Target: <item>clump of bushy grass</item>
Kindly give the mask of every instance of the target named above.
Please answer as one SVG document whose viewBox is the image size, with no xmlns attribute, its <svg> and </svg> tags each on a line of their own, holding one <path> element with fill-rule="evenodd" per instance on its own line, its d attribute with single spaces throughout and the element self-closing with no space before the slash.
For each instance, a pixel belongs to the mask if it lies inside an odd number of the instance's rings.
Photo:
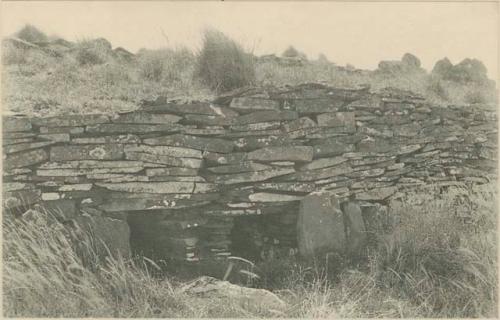
<svg viewBox="0 0 500 320">
<path fill-rule="evenodd" d="M 212 29 L 207 29 L 204 33 L 203 46 L 198 56 L 195 75 L 206 85 L 216 92 L 222 92 L 227 91 L 252 84 L 255 80 L 254 59 L 252 55 L 245 52 L 243 48 L 237 43 L 219 31 Z"/>
<path fill-rule="evenodd" d="M 26 41 L 33 43 L 42 42 L 46 42 L 48 39 L 47 35 L 43 32 L 34 26 L 30 24 L 26 24 L 25 26 L 18 31 L 15 35 L 19 38 Z"/>
</svg>

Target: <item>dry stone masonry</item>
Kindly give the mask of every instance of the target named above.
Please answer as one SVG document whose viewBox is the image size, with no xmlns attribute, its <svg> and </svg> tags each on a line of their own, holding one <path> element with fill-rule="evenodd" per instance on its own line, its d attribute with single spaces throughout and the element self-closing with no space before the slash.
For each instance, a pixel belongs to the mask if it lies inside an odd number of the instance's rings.
<svg viewBox="0 0 500 320">
<path fill-rule="evenodd" d="M 195 261 L 245 252 L 254 258 L 280 250 L 289 254 L 296 253 L 298 248 L 303 255 L 313 254 L 320 250 L 346 250 L 356 252 L 365 240 L 366 232 L 379 222 L 388 200 L 409 188 L 431 184 L 445 187 L 467 183 L 485 183 L 496 178 L 497 127 L 495 110 L 482 106 L 450 107 L 446 108 L 431 106 L 419 95 L 389 88 L 374 95 L 368 88 L 342 89 L 309 84 L 294 87 L 274 88 L 245 88 L 219 97 L 213 101 L 183 103 L 161 99 L 144 103 L 138 111 L 115 115 L 63 115 L 49 118 L 3 117 L 4 208 L 13 211 L 39 204 L 55 210 L 63 221 L 95 219 L 102 233 L 114 234 L 136 250 L 156 257 Z"/>
</svg>

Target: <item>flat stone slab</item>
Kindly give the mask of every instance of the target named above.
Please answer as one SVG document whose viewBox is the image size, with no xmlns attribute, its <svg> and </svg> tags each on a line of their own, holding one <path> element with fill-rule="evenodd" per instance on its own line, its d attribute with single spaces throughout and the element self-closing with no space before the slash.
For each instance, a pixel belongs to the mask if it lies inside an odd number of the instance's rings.
<svg viewBox="0 0 500 320">
<path fill-rule="evenodd" d="M 37 142 L 19 143 L 18 144 L 8 145 L 3 147 L 4 153 L 9 154 L 18 152 L 23 151 L 41 148 L 51 145 L 55 144 L 54 143 L 53 141 L 41 141 Z"/>
<path fill-rule="evenodd" d="M 134 111 L 136 112 L 132 112 L 118 115 L 118 116 L 112 119 L 113 122 L 118 123 L 146 124 L 161 124 L 176 123 L 183 118 L 177 115 L 167 114 L 155 114 L 144 112 L 140 112 Z"/>
<path fill-rule="evenodd" d="M 323 158 L 315 160 L 305 165 L 301 166 L 299 170 L 302 171 L 312 170 L 335 166 L 342 163 L 347 161 L 348 159 L 341 156 L 336 157 L 328 158 Z"/>
<path fill-rule="evenodd" d="M 257 150 L 253 151 L 248 154 L 248 160 L 269 161 L 288 161 L 307 162 L 312 161 L 313 155 L 313 148 L 308 146 L 288 146 L 284 147 L 270 147 Z"/>
<path fill-rule="evenodd" d="M 59 161 L 82 160 L 117 160 L 123 158 L 124 153 L 123 150 L 123 145 L 115 144 L 104 144 L 102 145 L 79 145 L 55 146 L 51 147 L 50 152 L 50 157 L 51 161 Z"/>
<path fill-rule="evenodd" d="M 324 127 L 344 127 L 350 132 L 356 132 L 355 116 L 355 112 L 336 112 L 334 113 L 329 113 L 319 114 L 317 117 L 318 125 Z"/>
<path fill-rule="evenodd" d="M 152 146 L 140 145 L 138 146 L 132 145 L 130 146 L 125 146 L 124 149 L 125 153 L 132 152 L 139 152 L 148 153 L 156 155 L 162 155 L 174 157 L 182 157 L 202 159 L 202 152 L 199 150 L 190 148 L 164 145 L 158 146 Z"/>
<path fill-rule="evenodd" d="M 259 192 L 250 195 L 249 200 L 253 202 L 280 202 L 297 201 L 302 200 L 303 196 L 285 194 L 271 193 Z"/>
<path fill-rule="evenodd" d="M 84 133 L 85 129 L 84 127 L 40 127 L 39 129 L 40 133 L 45 134 L 62 134 L 60 133 L 69 134 L 80 134 Z"/>
<path fill-rule="evenodd" d="M 91 168 L 89 169 L 98 168 L 116 168 L 139 167 L 151 167 L 151 165 L 144 163 L 140 161 L 119 161 L 121 160 L 113 161 L 108 161 L 86 160 L 80 160 L 82 161 L 74 160 L 76 161 L 54 162 L 47 162 L 40 165 L 37 169 L 59 169 L 82 168 Z"/>
<path fill-rule="evenodd" d="M 295 110 L 301 114 L 314 114 L 330 112 L 335 112 L 346 103 L 340 99 L 300 99 L 293 102 Z"/>
<path fill-rule="evenodd" d="M 273 100 L 256 98 L 246 97 L 239 97 L 231 99 L 230 108 L 231 108 L 241 112 L 251 112 L 257 110 L 272 110 L 279 111 L 280 107 L 278 102 Z"/>
<path fill-rule="evenodd" d="M 224 184 L 228 185 L 231 184 L 244 183 L 248 183 L 260 181 L 264 181 L 271 178 L 280 176 L 288 174 L 295 172 L 294 168 L 274 168 L 274 169 L 252 172 L 239 173 L 235 174 L 222 175 L 214 177 L 214 182 L 218 184 Z"/>
<path fill-rule="evenodd" d="M 45 150 L 41 149 L 37 149 L 29 151 L 17 153 L 9 155 L 4 161 L 4 169 L 9 170 L 9 169 L 20 168 L 33 165 L 47 160 L 49 158 L 48 154 Z"/>
<path fill-rule="evenodd" d="M 270 191 L 298 193 L 309 193 L 315 191 L 316 187 L 314 183 L 287 182 L 272 182 L 268 183 L 261 183 L 254 186 L 255 190 L 262 191 Z"/>
<path fill-rule="evenodd" d="M 10 117 L 4 116 L 3 118 L 2 129 L 5 132 L 7 132 L 30 131 L 32 128 L 32 124 L 30 119 L 26 117 Z"/>
<path fill-rule="evenodd" d="M 181 132 L 184 130 L 184 126 L 175 123 L 167 124 L 140 124 L 110 123 L 108 124 L 102 124 L 91 126 L 86 126 L 86 132 L 92 133 L 129 134 L 143 134 L 157 132 L 166 132 L 170 133 Z"/>
<path fill-rule="evenodd" d="M 289 145 L 293 143 L 287 136 L 278 135 L 269 135 L 271 136 L 253 137 L 246 137 L 240 138 L 234 141 L 234 146 L 235 144 L 236 149 L 243 151 L 250 151 L 267 147 Z"/>
<path fill-rule="evenodd" d="M 167 193 L 194 193 L 195 186 L 195 182 L 130 182 L 126 183 L 96 183 L 96 185 L 110 190 L 116 191 L 136 193 L 156 193 L 160 194 Z"/>
<path fill-rule="evenodd" d="M 77 144 L 137 144 L 141 143 L 141 139 L 137 135 L 129 134 L 125 134 L 121 135 L 112 135 L 97 137 L 86 137 L 72 138 L 70 143 Z"/>
<path fill-rule="evenodd" d="M 231 124 L 232 122 L 233 117 L 229 117 L 217 115 L 205 115 L 189 114 L 184 116 L 184 121 L 183 119 L 182 123 L 208 126 L 227 126 Z"/>
<path fill-rule="evenodd" d="M 45 127 L 72 127 L 92 125 L 101 124 L 110 122 L 109 117 L 101 114 L 85 114 L 87 115 L 79 114 L 74 115 L 64 115 L 52 117 L 38 118 L 33 118 L 33 122 L 36 126 Z"/>
<path fill-rule="evenodd" d="M 235 152 L 227 154 L 213 152 L 209 152 L 205 151 L 204 153 L 203 151 L 203 159 L 205 159 L 205 161 L 211 165 L 221 165 L 236 164 L 243 161 L 247 161 L 248 155 L 249 154 L 245 153 L 241 152 L 242 153 Z"/>
<path fill-rule="evenodd" d="M 164 136 L 156 138 L 145 139 L 144 143 L 151 145 L 162 145 L 169 146 L 184 147 L 191 148 L 204 151 L 209 151 L 223 153 L 230 153 L 234 147 L 231 141 L 221 139 L 191 136 L 187 135 L 175 134 L 173 135 Z"/>
<path fill-rule="evenodd" d="M 267 122 L 254 123 L 242 125 L 234 125 L 230 126 L 230 129 L 234 131 L 252 131 L 271 130 L 278 129 L 282 126 L 280 121 L 265 121 Z"/>
<path fill-rule="evenodd" d="M 174 167 L 170 167 L 168 168 L 158 168 L 146 169 L 146 175 L 150 177 L 159 176 L 195 176 L 199 173 L 197 169 L 190 168 Z"/>
<path fill-rule="evenodd" d="M 250 172 L 266 170 L 273 168 L 271 166 L 253 162 L 249 161 L 250 162 L 241 162 L 238 164 L 207 168 L 208 171 L 217 174 L 226 174 L 246 172 Z"/>
<path fill-rule="evenodd" d="M 297 112 L 291 111 L 259 111 L 248 114 L 242 115 L 238 117 L 233 120 L 233 125 L 242 125 L 255 123 L 259 123 L 273 121 L 285 121 L 294 120 L 298 118 Z"/>
<path fill-rule="evenodd" d="M 352 172 L 352 168 L 345 162 L 336 166 L 318 169 L 312 170 L 300 171 L 290 175 L 283 179 L 286 181 L 314 181 L 338 176 L 345 175 Z"/>
<path fill-rule="evenodd" d="M 169 113 L 182 115 L 189 114 L 214 115 L 218 115 L 217 108 L 209 103 L 199 102 L 194 102 L 192 103 L 183 104 L 171 103 L 167 103 L 159 105 L 149 106 L 144 106 L 140 109 L 150 113 Z"/>
<path fill-rule="evenodd" d="M 202 166 L 202 160 L 194 158 L 182 158 L 156 154 L 141 152 L 127 151 L 125 155 L 125 159 L 131 160 L 142 161 L 156 164 L 160 164 L 177 167 L 183 167 L 197 169 Z"/>
<path fill-rule="evenodd" d="M 355 150 L 355 146 L 351 144 L 347 144 L 333 140 L 331 142 L 323 144 L 315 145 L 313 148 L 314 159 L 320 158 L 336 156 L 342 155 L 342 154 L 354 151 Z"/>
</svg>

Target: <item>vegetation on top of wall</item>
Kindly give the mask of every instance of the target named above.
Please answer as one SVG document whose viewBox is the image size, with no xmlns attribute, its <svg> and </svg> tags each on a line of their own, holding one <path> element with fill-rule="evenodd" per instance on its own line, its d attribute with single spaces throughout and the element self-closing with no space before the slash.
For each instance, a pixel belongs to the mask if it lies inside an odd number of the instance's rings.
<svg viewBox="0 0 500 320">
<path fill-rule="evenodd" d="M 203 46 L 199 54 L 197 59 L 195 75 L 201 79 L 206 85 L 216 92 L 224 92 L 255 83 L 255 72 L 252 55 L 245 52 L 243 48 L 237 43 L 219 31 L 212 29 L 208 29 L 204 31 Z"/>
<path fill-rule="evenodd" d="M 488 79 L 484 65 L 476 59 L 466 59 L 455 65 L 445 58 L 437 62 L 431 73 L 421 67 L 419 59 L 411 54 L 405 54 L 400 61 L 382 61 L 377 69 L 373 71 L 356 69 L 353 65 L 340 66 L 328 61 L 324 55 L 319 60 L 309 60 L 298 50 L 291 46 L 283 53 L 284 57 L 272 55 L 257 57 L 244 51 L 241 45 L 217 30 L 206 30 L 203 46 L 198 55 L 185 48 L 141 49 L 135 55 L 122 48 L 115 48 L 105 39 L 87 39 L 74 43 L 61 39 L 48 38 L 34 26 L 26 26 L 12 38 L 3 39 L 2 49 L 3 105 L 13 112 L 42 115 L 46 114 L 82 112 L 113 112 L 134 109 L 143 100 L 153 100 L 159 96 L 186 99 L 211 99 L 214 94 L 250 84 L 293 85 L 309 82 L 319 82 L 334 86 L 352 86 L 369 84 L 374 92 L 386 87 L 394 87 L 422 94 L 433 104 L 448 105 L 479 103 L 496 103 L 497 91 L 495 82 Z"/>
</svg>

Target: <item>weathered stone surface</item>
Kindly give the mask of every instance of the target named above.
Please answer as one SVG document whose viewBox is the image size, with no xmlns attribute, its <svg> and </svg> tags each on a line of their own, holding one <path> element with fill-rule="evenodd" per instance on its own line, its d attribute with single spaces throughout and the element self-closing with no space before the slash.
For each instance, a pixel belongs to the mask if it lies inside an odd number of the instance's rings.
<svg viewBox="0 0 500 320">
<path fill-rule="evenodd" d="M 140 145 L 138 146 L 134 145 L 129 146 L 125 146 L 124 149 L 125 153 L 132 152 L 137 152 L 148 153 L 156 155 L 161 155 L 173 157 L 186 158 L 191 158 L 202 159 L 202 152 L 199 150 L 190 148 L 174 146 L 165 145 L 157 146 L 150 146 Z"/>
<path fill-rule="evenodd" d="M 373 189 L 371 190 L 358 193 L 355 195 L 356 199 L 360 200 L 371 201 L 379 201 L 387 199 L 389 197 L 395 193 L 398 189 L 397 187 L 387 187 L 385 188 L 381 188 Z"/>
<path fill-rule="evenodd" d="M 146 169 L 146 175 L 151 177 L 158 176 L 195 176 L 199 173 L 197 169 L 190 168 L 174 167 L 170 167 L 168 168 L 158 168 Z"/>
<path fill-rule="evenodd" d="M 109 117 L 101 114 L 87 114 L 85 115 L 80 114 L 76 115 L 64 115 L 52 117 L 40 118 L 33 118 L 33 124 L 42 127 L 72 127 L 101 124 L 109 122 Z"/>
<path fill-rule="evenodd" d="M 30 143 L 34 142 L 34 138 L 25 138 L 7 139 L 4 137 L 3 136 L 2 145 L 4 146 L 15 145 L 19 144 Z"/>
<path fill-rule="evenodd" d="M 244 125 L 249 124 L 266 122 L 273 121 L 283 121 L 294 120 L 298 118 L 298 114 L 293 111 L 259 111 L 248 114 L 239 116 L 233 120 L 233 125 Z"/>
<path fill-rule="evenodd" d="M 44 147 L 54 144 L 54 142 L 50 141 L 43 141 L 39 142 L 36 142 L 22 143 L 11 145 L 4 146 L 3 151 L 4 149 L 4 153 L 9 154 L 18 152 L 23 151 L 41 148 Z"/>
<path fill-rule="evenodd" d="M 117 191 L 136 193 L 194 193 L 195 184 L 192 182 L 129 182 L 127 183 L 96 183 L 96 185 L 110 190 Z"/>
<path fill-rule="evenodd" d="M 343 175 L 352 172 L 352 168 L 345 162 L 336 166 L 318 169 L 297 172 L 288 176 L 283 179 L 286 181 L 313 181 L 333 177 Z"/>
<path fill-rule="evenodd" d="M 297 224 L 297 232 L 299 253 L 305 257 L 313 257 L 319 254 L 325 254 L 332 251 L 343 252 L 346 244 L 346 237 L 345 237 L 343 216 L 338 199 L 331 192 L 323 192 L 319 193 L 313 193 L 303 198 L 300 203 L 299 216 Z"/>
<path fill-rule="evenodd" d="M 185 134 L 199 136 L 224 136 L 226 135 L 228 131 L 222 127 L 220 126 L 207 126 L 204 128 L 185 128 L 184 131 Z"/>
<path fill-rule="evenodd" d="M 240 153 L 234 152 L 229 154 L 225 154 L 212 152 L 203 151 L 203 157 L 208 164 L 213 165 L 221 165 L 236 164 L 243 161 L 247 161 L 248 159 L 248 154 L 246 153 Z"/>
<path fill-rule="evenodd" d="M 60 169 L 83 168 L 93 169 L 98 168 L 127 168 L 134 167 L 132 168 L 142 167 L 150 167 L 150 165 L 147 165 L 140 161 L 108 161 L 86 160 L 74 160 L 76 161 L 54 162 L 47 162 L 42 164 L 37 168 L 42 169 Z"/>
<path fill-rule="evenodd" d="M 334 112 L 344 105 L 344 101 L 341 99 L 298 99 L 293 101 L 293 105 L 296 111 L 302 114 L 312 114 L 319 113 Z"/>
<path fill-rule="evenodd" d="M 253 151 L 248 154 L 248 160 L 269 161 L 288 161 L 307 162 L 312 160 L 313 156 L 313 148 L 308 146 L 288 146 L 284 147 L 270 147 L 257 150 Z"/>
<path fill-rule="evenodd" d="M 147 111 L 149 113 L 168 113 L 184 115 L 187 114 L 215 115 L 217 115 L 219 108 L 209 103 L 199 102 L 186 103 L 188 104 L 180 103 L 168 103 L 156 105 L 148 106 L 143 106 L 141 110 Z"/>
<path fill-rule="evenodd" d="M 356 151 L 363 152 L 384 153 L 389 152 L 395 149 L 396 147 L 387 140 L 385 139 L 379 138 L 373 139 L 375 138 L 365 138 L 356 145 Z"/>
<path fill-rule="evenodd" d="M 9 155 L 4 161 L 4 169 L 8 170 L 16 168 L 20 168 L 36 164 L 48 160 L 48 155 L 46 151 L 42 149 L 33 150 Z"/>
<path fill-rule="evenodd" d="M 190 114 L 184 116 L 184 121 L 183 119 L 182 123 L 208 126 L 227 126 L 231 124 L 233 118 L 231 117 L 222 116 L 218 115 L 204 115 Z"/>
<path fill-rule="evenodd" d="M 198 297 L 201 296 L 208 299 L 230 301 L 237 303 L 242 308 L 250 309 L 254 312 L 258 312 L 266 314 L 282 314 L 288 307 L 286 303 L 269 291 L 262 289 L 247 288 L 235 285 L 227 281 L 222 281 L 211 277 L 203 276 L 184 286 L 180 290 L 181 293 Z"/>
<path fill-rule="evenodd" d="M 263 183 L 254 185 L 255 190 L 262 191 L 275 191 L 299 193 L 309 193 L 315 191 L 315 184 L 311 183 L 287 182 L 273 182 L 269 183 Z"/>
<path fill-rule="evenodd" d="M 339 156 L 338 157 L 328 158 L 324 158 L 315 160 L 305 165 L 301 166 L 299 170 L 302 171 L 312 170 L 335 166 L 342 163 L 347 161 L 349 159 Z"/>
<path fill-rule="evenodd" d="M 280 110 L 279 103 L 276 101 L 267 99 L 263 99 L 247 97 L 240 97 L 238 98 L 233 98 L 230 104 L 230 107 L 241 112 L 251 112 L 257 110 L 273 110 L 278 111 Z"/>
<path fill-rule="evenodd" d="M 102 258 L 110 253 L 115 257 L 121 256 L 126 259 L 130 258 L 131 254 L 129 242 L 130 234 L 130 229 L 127 222 L 109 218 L 85 215 L 75 217 L 74 221 L 85 231 L 92 237 L 96 246 L 97 255 Z"/>
<path fill-rule="evenodd" d="M 100 174 L 119 173 L 136 173 L 141 171 L 145 168 L 141 167 L 112 167 L 110 168 L 68 168 L 46 169 L 38 169 L 36 172 L 37 176 L 42 177 L 74 177 L 84 175 Z"/>
<path fill-rule="evenodd" d="M 154 114 L 145 112 L 135 111 L 133 112 L 121 114 L 116 117 L 112 118 L 112 121 L 118 123 L 146 124 L 161 124 L 176 123 L 183 118 L 177 115 L 167 114 Z"/>
<path fill-rule="evenodd" d="M 50 152 L 50 157 L 51 161 L 59 161 L 82 160 L 117 160 L 122 158 L 124 153 L 123 150 L 123 146 L 118 144 L 105 144 L 101 145 L 77 145 L 73 146 L 69 145 L 63 146 L 55 146 L 51 147 Z"/>
<path fill-rule="evenodd" d="M 234 141 L 234 144 L 237 149 L 241 151 L 251 151 L 267 147 L 277 146 L 290 145 L 293 143 L 288 137 L 280 135 L 281 136 L 269 135 L 271 136 L 257 137 L 248 137 L 240 138 Z"/>
<path fill-rule="evenodd" d="M 67 133 L 60 133 L 56 134 L 39 134 L 37 138 L 49 140 L 55 142 L 69 142 L 70 140 L 70 135 Z"/>
<path fill-rule="evenodd" d="M 328 157 L 341 155 L 347 152 L 351 152 L 355 150 L 355 146 L 351 144 L 347 144 L 333 140 L 331 142 L 323 144 L 315 145 L 313 147 L 314 157 L 315 159 L 324 157 Z"/>
<path fill-rule="evenodd" d="M 343 206 L 343 210 L 345 219 L 347 234 L 346 236 L 347 240 L 347 253 L 351 256 L 360 256 L 366 244 L 367 236 L 361 208 L 357 203 L 352 202 L 348 202 Z"/>
<path fill-rule="evenodd" d="M 130 199 L 124 198 L 119 199 L 106 199 L 103 203 L 99 205 L 99 208 L 107 212 L 139 211 L 148 210 L 173 210 L 191 208 L 207 205 L 211 202 L 207 201 L 195 201 L 183 199 L 161 199 L 139 198 Z"/>
<path fill-rule="evenodd" d="M 113 144 L 117 143 L 122 144 L 137 144 L 141 142 L 141 139 L 137 135 L 128 134 L 124 135 L 114 135 L 95 137 L 88 137 L 74 138 L 70 141 L 75 144 Z"/>
<path fill-rule="evenodd" d="M 344 127 L 347 132 L 356 132 L 355 115 L 353 112 L 337 112 L 335 113 L 329 113 L 319 114 L 317 117 L 318 125 L 325 127 Z"/>
<path fill-rule="evenodd" d="M 253 202 L 282 202 L 293 201 L 297 201 L 301 200 L 304 196 L 290 195 L 286 194 L 270 193 L 260 192 L 258 193 L 254 193 L 249 196 L 249 200 Z"/>
<path fill-rule="evenodd" d="M 3 119 L 2 127 L 4 132 L 9 132 L 28 131 L 32 129 L 32 127 L 31 121 L 29 118 L 25 117 L 8 117 L 4 116 Z"/>
<path fill-rule="evenodd" d="M 175 135 L 164 136 L 156 138 L 145 139 L 144 143 L 151 145 L 160 145 L 182 147 L 192 148 L 197 150 L 217 152 L 224 153 L 230 153 L 234 147 L 231 141 L 221 139 L 200 137 L 185 135 L 177 134 L 173 134 Z"/>
<path fill-rule="evenodd" d="M 39 129 L 41 134 L 62 134 L 60 133 L 67 134 L 81 134 L 85 131 L 85 127 L 40 127 Z"/>
<path fill-rule="evenodd" d="M 242 162 L 238 164 L 232 165 L 228 165 L 216 167 L 212 167 L 207 169 L 209 171 L 216 174 L 225 174 L 245 172 L 252 172 L 266 170 L 273 168 L 271 166 L 253 162 L 249 161 L 251 162 Z"/>
<path fill-rule="evenodd" d="M 194 158 L 181 158 L 164 155 L 153 154 L 149 153 L 139 152 L 127 151 L 125 155 L 125 159 L 131 160 L 142 161 L 151 163 L 160 164 L 177 167 L 183 167 L 197 169 L 202 166 L 202 160 Z"/>
<path fill-rule="evenodd" d="M 281 122 L 279 121 L 266 121 L 268 122 L 254 123 L 242 125 L 234 125 L 230 127 L 231 130 L 236 131 L 251 131 L 270 130 L 277 129 L 281 127 Z"/>
<path fill-rule="evenodd" d="M 86 132 L 93 133 L 125 134 L 143 134 L 157 132 L 166 132 L 170 133 L 183 132 L 184 126 L 175 123 L 167 124 L 136 124 L 114 123 L 110 123 L 108 124 L 102 124 L 91 126 L 86 126 Z"/>
<path fill-rule="evenodd" d="M 259 181 L 264 181 L 271 178 L 280 176 L 288 174 L 295 172 L 294 168 L 277 168 L 273 169 L 254 172 L 249 172 L 233 174 L 224 175 L 216 176 L 213 181 L 218 184 L 226 184 L 247 183 Z"/>
</svg>

